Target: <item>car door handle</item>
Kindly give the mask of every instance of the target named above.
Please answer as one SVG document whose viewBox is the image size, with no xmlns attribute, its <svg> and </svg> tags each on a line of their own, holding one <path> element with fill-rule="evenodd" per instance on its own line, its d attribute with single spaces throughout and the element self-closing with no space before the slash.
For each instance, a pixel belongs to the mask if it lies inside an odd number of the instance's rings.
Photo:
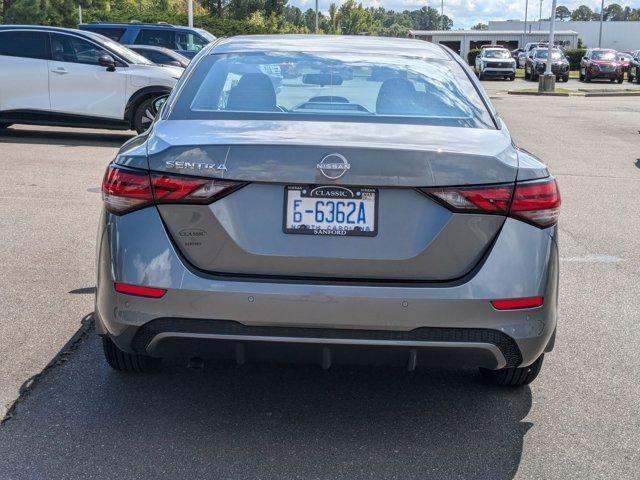
<svg viewBox="0 0 640 480">
<path fill-rule="evenodd" d="M 51 70 L 53 74 L 54 73 L 62 75 L 67 74 L 68 72 L 67 70 L 61 67 L 58 67 L 58 68 Z"/>
</svg>

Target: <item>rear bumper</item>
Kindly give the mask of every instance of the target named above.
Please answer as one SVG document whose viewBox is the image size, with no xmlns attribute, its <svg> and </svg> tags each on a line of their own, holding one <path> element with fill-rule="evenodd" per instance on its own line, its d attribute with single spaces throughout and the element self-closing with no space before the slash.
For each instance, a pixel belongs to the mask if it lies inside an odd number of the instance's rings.
<svg viewBox="0 0 640 480">
<path fill-rule="evenodd" d="M 508 219 L 490 252 L 474 272 L 459 282 L 446 284 L 368 284 L 274 280 L 209 276 L 194 270 L 179 255 L 168 237 L 155 206 L 122 216 L 103 214 L 98 241 L 98 276 L 96 306 L 99 332 L 110 336 L 122 350 L 158 356 L 185 355 L 234 357 L 238 360 L 260 358 L 259 351 L 275 347 L 303 347 L 324 364 L 340 361 L 345 350 L 367 353 L 374 350 L 397 354 L 406 365 L 430 363 L 459 363 L 494 368 L 530 364 L 547 348 L 556 326 L 558 260 L 554 229 L 541 230 L 518 221 Z M 493 310 L 490 299 L 545 296 L 544 306 L 535 309 L 504 311 Z M 165 288 L 168 292 L 159 300 L 115 293 L 113 281 Z"/>
<path fill-rule="evenodd" d="M 295 354 L 324 365 L 367 358 L 376 362 L 406 364 L 410 370 L 419 365 L 441 363 L 457 365 L 478 365 L 488 368 L 499 368 L 519 365 L 522 361 L 521 353 L 514 340 L 499 331 L 483 329 L 419 328 L 408 332 L 379 330 L 246 326 L 236 322 L 213 320 L 166 318 L 151 321 L 138 329 L 131 343 L 133 351 L 160 357 L 190 355 L 234 359 L 239 363 L 261 356 L 276 346 Z"/>
</svg>

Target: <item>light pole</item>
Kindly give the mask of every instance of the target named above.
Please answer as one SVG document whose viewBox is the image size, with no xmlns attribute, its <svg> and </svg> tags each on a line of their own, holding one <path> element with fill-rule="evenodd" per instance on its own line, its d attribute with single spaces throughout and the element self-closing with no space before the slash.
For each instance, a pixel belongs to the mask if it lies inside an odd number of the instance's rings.
<svg viewBox="0 0 640 480">
<path fill-rule="evenodd" d="M 193 0 L 187 0 L 188 2 L 188 26 L 192 28 L 193 26 Z"/>
<path fill-rule="evenodd" d="M 555 89 L 555 76 L 552 72 L 552 53 L 554 45 L 555 21 L 555 13 L 557 0 L 552 0 L 552 14 L 550 18 L 549 38 L 547 52 L 546 66 L 544 76 L 540 78 L 538 90 L 546 92 L 553 92 Z"/>
<path fill-rule="evenodd" d="M 80 24 L 82 24 L 82 8 L 81 4 L 78 4 L 79 23 Z"/>
<path fill-rule="evenodd" d="M 602 44 L 602 31 L 603 27 L 604 11 L 604 0 L 602 0 L 601 7 L 600 18 L 599 33 L 598 48 L 601 48 Z"/>
<path fill-rule="evenodd" d="M 524 31 L 523 42 L 526 46 L 527 41 L 526 43 L 527 37 L 526 39 L 527 33 L 527 25 L 528 5 L 528 0 L 525 0 L 525 8 L 524 27 Z"/>
<path fill-rule="evenodd" d="M 444 16 L 443 12 L 444 4 L 444 0 L 441 0 L 441 28 L 443 31 L 445 30 L 444 25 Z"/>
<path fill-rule="evenodd" d="M 541 16 L 543 0 L 540 0 L 539 20 L 539 22 L 538 20 L 539 26 L 538 30 L 540 31 L 541 29 Z"/>
<path fill-rule="evenodd" d="M 315 33 L 318 33 L 319 27 L 319 23 L 318 4 L 318 0 L 315 0 Z"/>
</svg>

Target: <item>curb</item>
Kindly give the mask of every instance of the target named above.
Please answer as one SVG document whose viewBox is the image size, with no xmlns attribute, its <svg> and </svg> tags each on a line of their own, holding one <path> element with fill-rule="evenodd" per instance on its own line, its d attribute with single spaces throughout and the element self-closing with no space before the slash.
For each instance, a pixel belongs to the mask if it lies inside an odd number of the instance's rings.
<svg viewBox="0 0 640 480">
<path fill-rule="evenodd" d="M 572 94 L 565 92 L 538 92 L 522 91 L 512 90 L 506 92 L 511 95 L 546 96 L 558 96 L 567 97 Z"/>
<path fill-rule="evenodd" d="M 586 92 L 584 94 L 585 97 L 615 97 L 636 96 L 640 96 L 640 91 L 635 92 L 594 92 L 590 93 Z"/>
<path fill-rule="evenodd" d="M 567 97 L 571 96 L 576 97 L 617 97 L 640 96 L 640 91 L 602 92 L 575 91 L 569 92 L 547 92 L 521 91 L 513 90 L 505 92 L 511 95 L 534 96 L 548 96 Z"/>
</svg>

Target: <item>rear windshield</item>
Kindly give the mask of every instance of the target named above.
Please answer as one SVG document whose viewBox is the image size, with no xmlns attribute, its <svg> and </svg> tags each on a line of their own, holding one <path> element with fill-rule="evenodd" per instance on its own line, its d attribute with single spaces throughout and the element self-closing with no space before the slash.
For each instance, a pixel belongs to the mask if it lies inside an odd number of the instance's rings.
<svg viewBox="0 0 640 480">
<path fill-rule="evenodd" d="M 495 128 L 490 115 L 475 88 L 462 68 L 454 61 L 382 55 L 321 53 L 248 53 L 212 55 L 202 59 L 174 104 L 169 119 L 249 119 L 315 120 L 392 123 L 396 122 L 486 128 Z"/>
</svg>

